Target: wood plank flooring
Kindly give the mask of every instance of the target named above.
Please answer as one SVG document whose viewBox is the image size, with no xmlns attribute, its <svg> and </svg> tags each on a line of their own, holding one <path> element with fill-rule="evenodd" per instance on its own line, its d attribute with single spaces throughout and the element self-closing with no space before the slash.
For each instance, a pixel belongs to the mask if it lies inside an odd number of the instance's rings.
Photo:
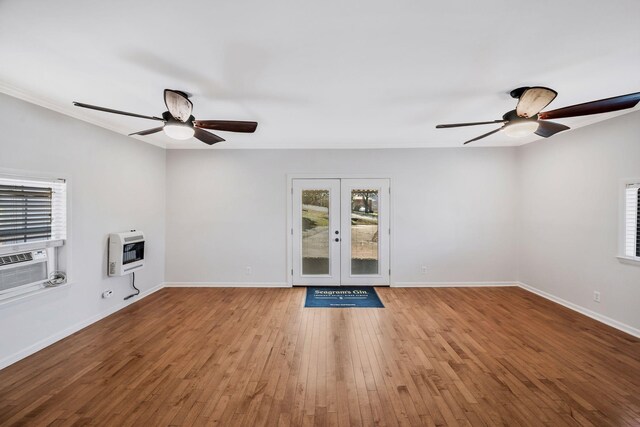
<svg viewBox="0 0 640 427">
<path fill-rule="evenodd" d="M 607 426 L 640 425 L 640 341 L 518 288 L 456 288 L 426 289 L 378 288 L 385 309 L 303 309 L 304 289 L 167 288 L 5 369 L 0 372 L 0 425 L 53 425 L 176 426 L 208 425 L 327 426 L 538 425 L 563 426 L 583 425 Z"/>
</svg>

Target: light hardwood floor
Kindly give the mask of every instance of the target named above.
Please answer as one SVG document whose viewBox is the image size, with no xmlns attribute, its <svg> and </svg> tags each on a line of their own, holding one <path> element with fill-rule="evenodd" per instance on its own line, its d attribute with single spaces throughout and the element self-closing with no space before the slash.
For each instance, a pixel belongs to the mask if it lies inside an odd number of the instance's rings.
<svg viewBox="0 0 640 427">
<path fill-rule="evenodd" d="M 386 309 L 303 309 L 304 289 L 249 289 L 167 288 L 1 371 L 0 376 L 0 425 L 112 425 L 116 426 L 195 425 L 339 425 L 343 426 L 402 425 L 640 425 L 640 341 L 518 288 L 377 289 Z"/>
</svg>

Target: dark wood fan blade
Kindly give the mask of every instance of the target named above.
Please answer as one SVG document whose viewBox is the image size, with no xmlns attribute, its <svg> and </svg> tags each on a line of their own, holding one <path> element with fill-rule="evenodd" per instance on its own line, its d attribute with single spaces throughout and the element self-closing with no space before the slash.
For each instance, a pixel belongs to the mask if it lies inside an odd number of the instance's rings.
<svg viewBox="0 0 640 427">
<path fill-rule="evenodd" d="M 175 119 L 185 123 L 191 115 L 193 107 L 192 103 L 183 92 L 165 89 L 164 94 L 165 104 L 168 110 Z"/>
<path fill-rule="evenodd" d="M 496 133 L 505 128 L 504 127 L 499 128 L 485 134 L 479 136 L 470 140 L 466 141 L 463 145 L 465 145 L 471 142 L 473 142 L 491 135 Z"/>
<path fill-rule="evenodd" d="M 554 122 L 538 120 L 537 122 L 539 125 L 538 129 L 534 133 L 538 135 L 547 138 L 559 132 L 570 129 L 568 126 Z"/>
<path fill-rule="evenodd" d="M 194 126 L 199 128 L 223 131 L 238 132 L 252 133 L 256 130 L 258 123 L 250 121 L 239 121 L 217 120 L 194 120 Z"/>
<path fill-rule="evenodd" d="M 224 139 L 216 135 L 201 129 L 195 128 L 194 131 L 194 137 L 205 143 L 209 145 L 212 145 L 219 142 L 225 141 Z"/>
<path fill-rule="evenodd" d="M 444 124 L 436 125 L 436 128 L 451 128 L 469 126 L 481 125 L 492 124 L 500 123 L 504 123 L 508 120 L 493 120 L 495 121 L 476 122 L 464 123 L 448 124 Z"/>
<path fill-rule="evenodd" d="M 74 100 L 73 104 L 76 106 L 100 111 L 128 116 L 141 118 L 155 120 L 164 121 L 164 119 L 158 117 L 142 115 L 134 113 L 126 112 L 112 109 L 76 102 Z"/>
<path fill-rule="evenodd" d="M 163 130 L 163 126 L 155 128 L 154 128 L 141 131 L 129 134 L 129 136 L 138 135 L 145 136 L 143 135 L 148 135 L 159 132 Z"/>
<path fill-rule="evenodd" d="M 603 99 L 570 106 L 558 109 L 539 113 L 539 119 L 554 119 L 580 116 L 604 113 L 609 112 L 632 108 L 640 102 L 640 92 Z"/>
<path fill-rule="evenodd" d="M 551 89 L 544 87 L 530 87 L 523 92 L 519 99 L 516 109 L 516 114 L 520 117 L 529 118 L 534 116 L 553 101 L 557 95 L 557 92 Z"/>
</svg>

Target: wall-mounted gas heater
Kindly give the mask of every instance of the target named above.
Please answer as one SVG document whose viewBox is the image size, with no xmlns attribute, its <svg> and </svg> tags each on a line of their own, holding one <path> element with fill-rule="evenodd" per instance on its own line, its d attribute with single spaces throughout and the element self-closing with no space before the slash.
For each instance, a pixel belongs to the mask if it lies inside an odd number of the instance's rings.
<svg viewBox="0 0 640 427">
<path fill-rule="evenodd" d="M 134 230 L 129 232 L 117 233 L 110 234 L 109 239 L 109 249 L 108 272 L 108 276 L 120 276 L 132 273 L 143 268 L 145 256 L 145 242 L 144 233 Z"/>
</svg>

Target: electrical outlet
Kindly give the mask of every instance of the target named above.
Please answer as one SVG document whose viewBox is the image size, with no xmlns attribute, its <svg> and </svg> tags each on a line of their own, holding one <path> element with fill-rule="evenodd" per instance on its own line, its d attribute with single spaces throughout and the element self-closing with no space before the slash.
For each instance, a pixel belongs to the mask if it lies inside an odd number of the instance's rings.
<svg viewBox="0 0 640 427">
<path fill-rule="evenodd" d="M 252 268 L 251 266 L 247 266 L 246 268 L 245 266 L 245 274 L 248 275 L 252 275 Z"/>
<path fill-rule="evenodd" d="M 594 291 L 593 296 L 593 300 L 598 303 L 602 302 L 601 301 L 601 296 L 599 291 Z"/>
<path fill-rule="evenodd" d="M 105 299 L 109 298 L 113 296 L 113 291 L 111 290 L 107 290 L 102 293 L 102 298 Z"/>
<path fill-rule="evenodd" d="M 424 274 L 422 275 L 427 274 L 427 267 L 423 265 L 421 268 L 421 273 Z"/>
</svg>

